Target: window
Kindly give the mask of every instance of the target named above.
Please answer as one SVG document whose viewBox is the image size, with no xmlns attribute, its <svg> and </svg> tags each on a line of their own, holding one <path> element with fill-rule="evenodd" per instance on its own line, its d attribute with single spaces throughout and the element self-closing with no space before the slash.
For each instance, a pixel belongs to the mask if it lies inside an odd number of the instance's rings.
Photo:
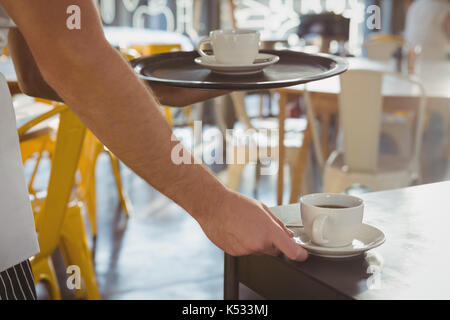
<svg viewBox="0 0 450 320">
<path fill-rule="evenodd" d="M 233 0 L 236 7 L 235 17 L 238 28 L 247 28 L 258 29 L 261 33 L 263 39 L 283 39 L 295 38 L 297 29 L 301 21 L 301 14 L 319 13 L 330 11 L 350 19 L 349 51 L 354 54 L 360 54 L 364 35 L 364 25 L 365 9 L 364 0 Z"/>
<path fill-rule="evenodd" d="M 316 13 L 331 11 L 350 19 L 349 51 L 354 54 L 360 54 L 364 31 L 364 22 L 365 10 L 364 0 L 233 0 L 236 7 L 235 16 L 237 27 L 257 29 L 262 33 L 262 37 L 268 39 L 286 39 L 290 37 L 295 40 L 296 32 L 301 20 L 301 14 Z M 172 31 L 182 33 L 197 41 L 205 31 L 205 21 L 208 17 L 208 7 L 213 5 L 216 1 L 206 0 L 95 0 L 99 7 L 104 25 L 122 25 Z M 221 0 L 221 24 L 223 28 L 231 26 L 229 0 Z"/>
<path fill-rule="evenodd" d="M 139 28 L 145 28 L 170 31 L 182 33 L 193 39 L 197 39 L 199 35 L 194 21 L 194 15 L 200 16 L 201 12 L 193 13 L 196 8 L 201 10 L 201 1 L 195 0 L 95 0 L 98 6 L 102 20 L 105 25 L 124 26 L 129 26 Z M 194 5 L 196 2 L 200 7 Z"/>
</svg>

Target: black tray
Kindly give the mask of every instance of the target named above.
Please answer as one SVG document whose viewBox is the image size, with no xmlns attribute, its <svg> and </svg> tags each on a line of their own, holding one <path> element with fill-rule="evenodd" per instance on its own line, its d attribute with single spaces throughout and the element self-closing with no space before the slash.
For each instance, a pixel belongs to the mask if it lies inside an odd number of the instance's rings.
<svg viewBox="0 0 450 320">
<path fill-rule="evenodd" d="M 280 58 L 279 62 L 266 68 L 260 73 L 248 75 L 225 75 L 217 74 L 195 63 L 194 59 L 200 55 L 194 51 L 165 53 L 144 57 L 131 61 L 133 68 L 139 77 L 150 82 L 176 87 L 204 89 L 241 90 L 253 90 L 286 87 L 323 79 L 340 74 L 347 70 L 347 62 L 342 58 L 330 55 L 322 54 L 315 55 L 286 50 L 281 51 L 271 50 L 261 50 L 260 52 L 278 55 Z"/>
</svg>

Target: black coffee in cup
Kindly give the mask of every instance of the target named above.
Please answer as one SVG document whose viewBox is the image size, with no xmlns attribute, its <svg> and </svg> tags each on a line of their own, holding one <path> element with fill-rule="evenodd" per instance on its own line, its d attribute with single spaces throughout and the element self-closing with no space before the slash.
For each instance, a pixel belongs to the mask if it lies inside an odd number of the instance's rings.
<svg viewBox="0 0 450 320">
<path fill-rule="evenodd" d="M 332 205 L 316 205 L 317 207 L 322 208 L 337 209 L 342 209 L 349 208 L 348 206 Z"/>
</svg>

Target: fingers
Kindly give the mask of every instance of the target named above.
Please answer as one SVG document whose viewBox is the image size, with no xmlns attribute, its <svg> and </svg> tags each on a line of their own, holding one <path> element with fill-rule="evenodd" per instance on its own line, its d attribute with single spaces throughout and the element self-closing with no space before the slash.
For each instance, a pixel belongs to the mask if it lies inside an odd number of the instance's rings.
<svg viewBox="0 0 450 320">
<path fill-rule="evenodd" d="M 296 243 L 290 238 L 286 234 L 281 228 L 274 228 L 272 239 L 274 245 L 291 260 L 302 261 L 306 260 L 308 256 L 308 251 Z"/>
<path fill-rule="evenodd" d="M 274 232 L 272 236 L 273 237 L 272 242 L 278 250 L 282 252 L 289 258 L 292 260 L 303 261 L 307 259 L 308 253 L 306 249 L 297 244 L 291 239 L 294 235 L 292 231 L 288 229 L 280 219 L 275 216 L 265 204 L 261 204 L 265 210 L 272 218 L 277 224 L 276 228 L 274 228 Z"/>
<path fill-rule="evenodd" d="M 277 218 L 263 202 L 262 205 L 265 210 L 275 221 L 288 235 L 288 236 L 292 238 L 294 236 L 294 232 L 293 232 L 285 226 L 285 225 L 278 217 Z"/>
<path fill-rule="evenodd" d="M 291 230 L 287 228 L 283 222 L 276 217 L 275 216 L 273 217 L 277 220 L 275 220 L 280 226 L 283 230 L 283 231 L 287 233 L 287 234 L 290 238 L 294 237 L 295 233 Z"/>
<path fill-rule="evenodd" d="M 281 253 L 282 252 L 278 249 L 272 244 L 270 244 L 263 252 L 263 253 L 273 256 L 279 256 Z"/>
</svg>

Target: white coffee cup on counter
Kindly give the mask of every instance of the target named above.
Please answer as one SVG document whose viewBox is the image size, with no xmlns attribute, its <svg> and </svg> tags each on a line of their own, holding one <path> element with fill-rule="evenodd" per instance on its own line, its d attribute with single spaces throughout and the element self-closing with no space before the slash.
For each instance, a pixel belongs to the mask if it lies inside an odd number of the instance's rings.
<svg viewBox="0 0 450 320">
<path fill-rule="evenodd" d="M 210 32 L 209 36 L 201 41 L 196 51 L 205 59 L 215 59 L 215 62 L 226 65 L 248 65 L 253 63 L 259 52 L 260 33 L 258 31 L 246 29 L 234 29 L 230 30 L 215 30 Z M 214 58 L 204 52 L 201 48 L 206 44 L 210 44 L 214 54 Z"/>
<path fill-rule="evenodd" d="M 355 237 L 362 224 L 364 207 L 363 200 L 357 197 L 343 194 L 336 194 L 319 193 L 302 196 L 300 200 L 301 219 L 306 233 L 312 242 L 317 245 L 327 247 L 340 247 L 350 245 Z"/>
</svg>

